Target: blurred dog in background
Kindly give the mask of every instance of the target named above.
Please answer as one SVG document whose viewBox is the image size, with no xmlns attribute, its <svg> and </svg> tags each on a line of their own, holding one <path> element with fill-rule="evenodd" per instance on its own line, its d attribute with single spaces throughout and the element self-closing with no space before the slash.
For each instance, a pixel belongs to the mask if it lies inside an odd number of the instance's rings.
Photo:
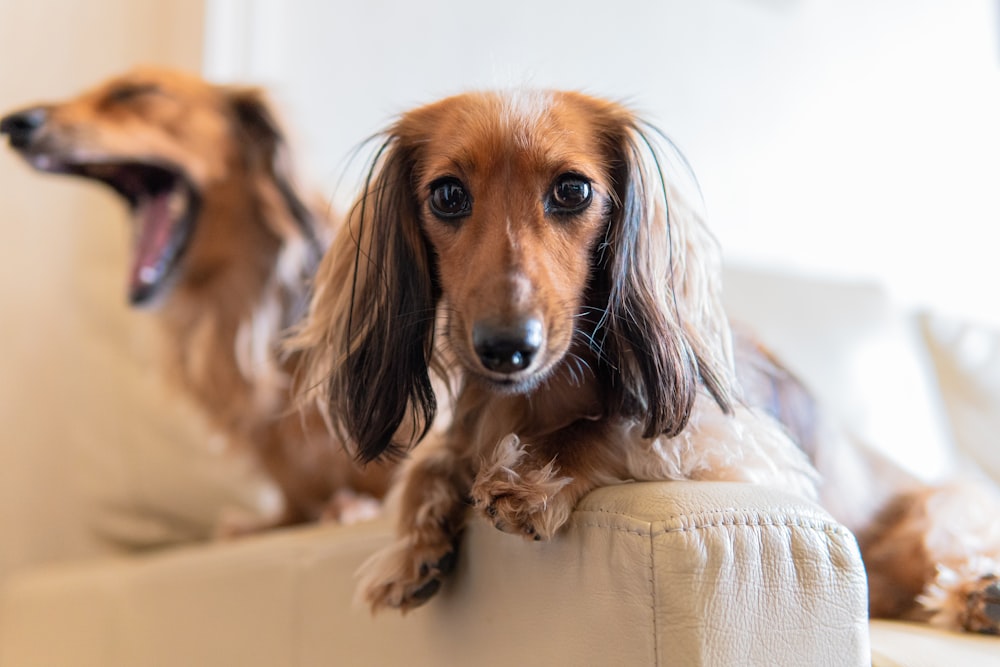
<svg viewBox="0 0 1000 667">
<path fill-rule="evenodd" d="M 371 514 L 387 488 L 389 465 L 357 466 L 332 437 L 317 410 L 300 412 L 292 406 L 296 357 L 278 351 L 283 332 L 303 314 L 312 273 L 331 236 L 332 221 L 304 203 L 293 185 L 286 140 L 263 96 L 258 90 L 213 85 L 193 75 L 165 69 L 139 68 L 64 102 L 33 106 L 3 117 L 0 132 L 8 136 L 10 146 L 38 171 L 82 177 L 109 186 L 129 206 L 133 240 L 127 287 L 130 304 L 155 310 L 166 336 L 165 369 L 203 410 L 212 423 L 239 446 L 247 447 L 284 494 L 284 510 L 275 525 L 329 518 L 346 520 Z M 220 528 L 227 532 L 241 532 L 264 527 L 234 524 Z"/>
</svg>

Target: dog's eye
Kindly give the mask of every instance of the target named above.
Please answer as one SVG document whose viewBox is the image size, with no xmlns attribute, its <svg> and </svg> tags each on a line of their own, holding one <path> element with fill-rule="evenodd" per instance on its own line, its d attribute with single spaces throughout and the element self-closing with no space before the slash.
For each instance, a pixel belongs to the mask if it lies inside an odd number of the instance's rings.
<svg viewBox="0 0 1000 667">
<path fill-rule="evenodd" d="M 434 214 L 443 219 L 452 219 L 468 216 L 471 212 L 471 200 L 462 183 L 457 179 L 449 177 L 435 181 L 431 185 L 430 207 Z"/>
<path fill-rule="evenodd" d="M 559 177 L 554 185 L 549 198 L 549 208 L 552 213 L 576 213 L 586 208 L 592 200 L 592 188 L 590 182 L 585 178 L 577 174 L 568 173 Z"/>
</svg>

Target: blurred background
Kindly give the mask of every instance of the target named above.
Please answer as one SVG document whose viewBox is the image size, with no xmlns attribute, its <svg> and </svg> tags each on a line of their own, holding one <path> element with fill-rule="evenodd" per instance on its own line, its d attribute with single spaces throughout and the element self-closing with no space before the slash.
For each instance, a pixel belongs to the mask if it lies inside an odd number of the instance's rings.
<svg viewBox="0 0 1000 667">
<path fill-rule="evenodd" d="M 468 88 L 521 85 L 576 88 L 629 101 L 670 135 L 688 156 L 702 185 L 712 226 L 731 261 L 784 267 L 844 277 L 877 278 L 905 301 L 997 318 L 1000 302 L 990 295 L 1000 276 L 995 250 L 1000 220 L 1000 53 L 997 5 L 993 0 L 950 2 L 918 0 L 719 0 L 711 2 L 621 0 L 566 3 L 524 0 L 485 4 L 446 0 L 360 2 L 215 0 L 206 4 L 204 67 L 212 78 L 260 81 L 274 90 L 295 122 L 314 184 L 334 184 L 350 149 L 402 109 Z"/>
<path fill-rule="evenodd" d="M 306 184 L 331 197 L 353 147 L 408 107 L 469 88 L 524 85 L 579 88 L 630 102 L 674 138 L 693 165 L 704 191 L 711 223 L 732 263 L 759 263 L 841 277 L 878 279 L 906 302 L 999 320 L 1000 300 L 991 296 L 1000 274 L 994 251 L 1000 217 L 1000 52 L 996 1 L 857 0 L 833 3 L 814 0 L 719 0 L 710 3 L 582 0 L 572 4 L 529 0 L 477 4 L 452 0 L 345 2 L 321 0 L 184 0 L 169 3 L 117 0 L 2 0 L 0 109 L 68 94 L 139 62 L 161 62 L 198 70 L 217 80 L 267 85 L 294 134 Z M 38 198 L 10 195 L 44 186 L 47 201 L 73 195 L 104 202 L 69 183 L 43 185 L 10 158 L 0 161 L 0 212 L 6 220 L 24 219 L 24 206 L 37 209 Z M 30 264 L 39 259 L 24 251 L 17 259 Z"/>
<path fill-rule="evenodd" d="M 265 85 L 281 112 L 299 159 L 301 182 L 330 200 L 343 202 L 355 184 L 349 158 L 356 145 L 411 106 L 471 88 L 522 86 L 575 88 L 627 101 L 670 135 L 687 156 L 701 183 L 709 219 L 731 266 L 763 268 L 825 280 L 879 284 L 906 312 L 928 311 L 994 327 L 1000 320 L 998 241 L 1000 237 L 1000 23 L 996 0 L 849 0 L 579 1 L 517 0 L 489 3 L 464 0 L 171 0 L 0 0 L 0 111 L 68 96 L 139 63 L 161 63 L 200 72 L 218 82 Z M 146 346 L 148 321 L 126 309 L 124 268 L 129 233 L 120 201 L 89 184 L 34 174 L 5 148 L 0 150 L 0 424 L 15 424 L 0 444 L 0 526 L 26 522 L 20 506 L 37 504 L 31 520 L 51 528 L 0 550 L 0 569 L 46 551 L 72 551 L 91 534 L 68 505 L 47 503 L 48 489 L 92 484 L 106 491 L 109 474 L 127 488 L 133 502 L 159 483 L 136 468 L 120 447 L 113 456 L 92 443 L 134 442 L 145 433 L 126 431 L 116 415 L 135 399 L 116 360 L 130 355 L 140 383 L 156 365 Z M 897 435 L 903 422 L 924 435 L 939 425 L 923 404 L 899 397 L 884 422 Z M 898 369 L 875 375 L 890 396 L 912 381 Z M 993 339 L 971 338 L 971 359 L 996 359 Z M 87 442 L 86 469 L 103 466 L 101 475 L 77 475 L 76 441 Z M 893 353 L 883 345 L 854 360 L 861 365 Z M 67 444 L 58 464 L 39 442 Z"/>
</svg>

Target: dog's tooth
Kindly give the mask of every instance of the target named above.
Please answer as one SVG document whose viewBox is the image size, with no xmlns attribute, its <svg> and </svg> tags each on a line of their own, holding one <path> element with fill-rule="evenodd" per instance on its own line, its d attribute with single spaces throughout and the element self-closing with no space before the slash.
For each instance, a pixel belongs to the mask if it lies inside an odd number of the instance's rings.
<svg viewBox="0 0 1000 667">
<path fill-rule="evenodd" d="M 31 161 L 34 168 L 44 171 L 53 167 L 53 161 L 51 157 L 45 154 L 39 154 L 34 156 L 33 156 Z"/>
<path fill-rule="evenodd" d="M 156 283 L 159 273 L 155 268 L 148 266 L 143 266 L 139 272 L 139 278 L 143 283 L 148 284 Z"/>
<path fill-rule="evenodd" d="M 181 188 L 176 186 L 171 192 L 169 196 L 168 207 L 169 214 L 172 219 L 177 219 L 183 214 L 186 206 L 186 197 Z"/>
</svg>

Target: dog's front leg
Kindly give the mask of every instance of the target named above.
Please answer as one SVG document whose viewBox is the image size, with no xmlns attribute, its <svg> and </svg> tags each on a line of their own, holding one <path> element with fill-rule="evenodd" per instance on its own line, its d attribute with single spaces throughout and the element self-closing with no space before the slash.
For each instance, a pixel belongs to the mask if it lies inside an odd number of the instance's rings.
<svg viewBox="0 0 1000 667">
<path fill-rule="evenodd" d="M 460 538 L 464 525 L 471 474 L 468 465 L 447 442 L 439 448 L 427 443 L 433 450 L 412 462 L 404 469 L 398 501 L 399 512 L 396 541 L 370 558 L 359 571 L 358 595 L 360 599 L 370 606 L 373 612 L 386 607 L 407 611 L 425 603 L 439 590 L 442 580 L 454 568 Z"/>
</svg>

